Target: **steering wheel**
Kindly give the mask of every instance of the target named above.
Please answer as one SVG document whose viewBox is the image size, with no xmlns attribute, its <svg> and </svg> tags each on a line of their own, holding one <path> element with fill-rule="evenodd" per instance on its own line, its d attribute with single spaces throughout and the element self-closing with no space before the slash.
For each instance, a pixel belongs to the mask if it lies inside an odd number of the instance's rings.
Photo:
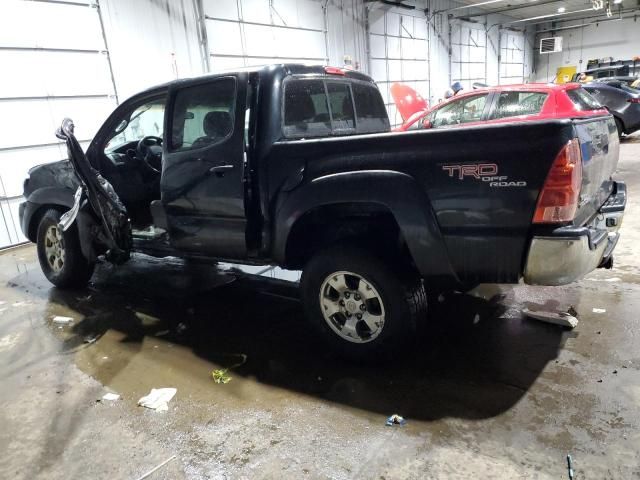
<svg viewBox="0 0 640 480">
<path fill-rule="evenodd" d="M 151 171 L 156 174 L 161 174 L 161 160 L 162 150 L 161 146 L 164 140 L 160 137 L 154 136 L 145 136 L 138 142 L 136 150 L 136 157 Z"/>
</svg>

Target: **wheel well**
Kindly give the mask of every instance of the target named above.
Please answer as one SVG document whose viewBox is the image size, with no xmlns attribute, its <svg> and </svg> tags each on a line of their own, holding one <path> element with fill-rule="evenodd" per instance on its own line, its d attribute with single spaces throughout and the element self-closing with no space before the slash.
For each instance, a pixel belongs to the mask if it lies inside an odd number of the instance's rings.
<svg viewBox="0 0 640 480">
<path fill-rule="evenodd" d="M 29 225 L 28 230 L 28 239 L 33 242 L 37 242 L 37 230 L 40 222 L 42 218 L 47 211 L 51 209 L 57 210 L 61 213 L 63 213 L 69 209 L 68 207 L 56 204 L 46 204 L 41 206 L 32 214 Z"/>
<path fill-rule="evenodd" d="M 285 267 L 292 269 L 301 269 L 316 252 L 337 243 L 347 243 L 376 252 L 380 256 L 388 257 L 399 264 L 414 265 L 399 226 L 391 211 L 382 205 L 362 203 L 347 203 L 330 205 L 316 208 L 306 213 L 296 221 L 289 234 L 285 252 Z"/>
</svg>

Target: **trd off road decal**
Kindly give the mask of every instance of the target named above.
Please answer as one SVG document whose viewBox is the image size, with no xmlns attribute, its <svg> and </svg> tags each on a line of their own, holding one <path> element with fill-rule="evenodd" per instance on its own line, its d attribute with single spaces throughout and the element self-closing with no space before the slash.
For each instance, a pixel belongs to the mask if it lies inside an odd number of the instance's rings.
<svg viewBox="0 0 640 480">
<path fill-rule="evenodd" d="M 510 180 L 508 176 L 498 175 L 498 164 L 490 163 L 485 164 L 469 164 L 447 165 L 442 165 L 442 169 L 447 172 L 449 177 L 456 178 L 461 181 L 470 178 L 475 179 L 488 184 L 491 187 L 524 187 L 528 184 L 524 181 L 518 181 Z"/>
</svg>

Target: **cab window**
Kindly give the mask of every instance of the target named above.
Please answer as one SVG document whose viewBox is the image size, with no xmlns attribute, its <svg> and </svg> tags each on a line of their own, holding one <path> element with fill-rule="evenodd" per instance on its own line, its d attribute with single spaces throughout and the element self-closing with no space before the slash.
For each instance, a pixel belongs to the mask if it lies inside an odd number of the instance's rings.
<svg viewBox="0 0 640 480">
<path fill-rule="evenodd" d="M 288 138 L 305 138 L 362 133 L 384 132 L 389 131 L 389 122 L 382 98 L 375 86 L 363 82 L 353 81 L 347 82 L 316 79 L 292 79 L 285 82 L 284 93 L 284 114 L 283 135 Z"/>
<path fill-rule="evenodd" d="M 219 143 L 228 137 L 233 132 L 236 90 L 236 82 L 234 78 L 229 77 L 215 80 L 202 84 L 183 88 L 176 94 L 171 123 L 171 135 L 169 151 L 184 151 L 201 148 Z"/>
</svg>

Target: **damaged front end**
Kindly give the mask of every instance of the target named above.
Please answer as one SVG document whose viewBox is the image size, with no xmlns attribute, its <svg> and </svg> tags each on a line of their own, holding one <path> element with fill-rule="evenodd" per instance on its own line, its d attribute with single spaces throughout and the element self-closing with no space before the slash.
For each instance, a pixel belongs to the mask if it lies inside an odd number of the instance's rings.
<svg viewBox="0 0 640 480">
<path fill-rule="evenodd" d="M 56 136 L 66 142 L 70 162 L 79 180 L 80 185 L 75 194 L 73 207 L 61 217 L 59 226 L 64 232 L 75 222 L 77 226 L 82 253 L 90 262 L 94 262 L 98 256 L 104 254 L 107 260 L 118 265 L 129 259 L 132 246 L 132 236 L 131 225 L 127 210 L 110 183 L 96 170 L 91 165 L 74 134 L 74 125 L 71 119 L 65 117 L 61 126 L 56 132 Z"/>
</svg>

